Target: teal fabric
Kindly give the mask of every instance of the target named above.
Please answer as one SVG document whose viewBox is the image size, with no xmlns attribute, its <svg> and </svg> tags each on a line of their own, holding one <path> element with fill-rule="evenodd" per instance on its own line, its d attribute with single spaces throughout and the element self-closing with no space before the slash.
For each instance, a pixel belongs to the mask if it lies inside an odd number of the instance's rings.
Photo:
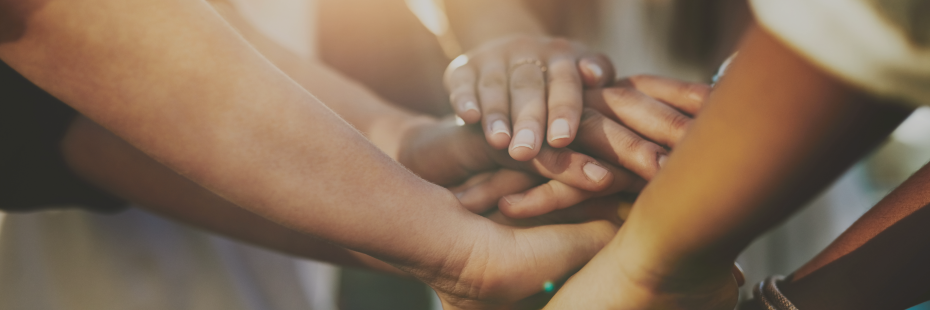
<svg viewBox="0 0 930 310">
<path fill-rule="evenodd" d="M 928 301 L 916 306 L 910 308 L 907 310 L 930 310 L 930 301 Z"/>
</svg>

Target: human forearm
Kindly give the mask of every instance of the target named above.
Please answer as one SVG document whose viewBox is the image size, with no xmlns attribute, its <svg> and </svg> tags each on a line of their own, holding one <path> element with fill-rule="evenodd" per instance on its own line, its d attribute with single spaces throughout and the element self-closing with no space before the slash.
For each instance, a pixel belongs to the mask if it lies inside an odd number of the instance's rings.
<svg viewBox="0 0 930 310">
<path fill-rule="evenodd" d="M 624 225 L 613 240 L 556 294 L 547 309 L 572 309 L 581 304 L 602 308 L 633 309 L 732 309 L 737 303 L 737 280 L 731 273 L 735 256 L 760 234 L 790 214 L 885 137 L 910 111 L 891 105 L 878 105 L 810 65 L 760 29 L 750 29 L 737 58 L 661 171 L 641 193 Z"/>
<path fill-rule="evenodd" d="M 445 4 L 447 13 L 449 17 L 451 26 L 464 50 L 469 50 L 481 44 L 497 38 L 516 34 L 533 35 L 545 35 L 546 33 L 543 27 L 519 0 L 506 0 L 502 1 L 488 0 L 446 0 Z"/>
<path fill-rule="evenodd" d="M 124 141 L 85 118 L 80 117 L 72 123 L 62 143 L 62 153 L 72 170 L 82 177 L 111 193 L 161 215 L 237 239 L 295 256 L 323 261 L 350 267 L 364 267 L 400 275 L 407 275 L 394 267 L 364 254 L 344 249 L 319 239 L 287 228 L 240 208 L 153 160 Z"/>
<path fill-rule="evenodd" d="M 737 59 L 682 143 L 673 154 L 663 171 L 644 191 L 633 210 L 621 248 L 643 254 L 643 266 L 664 266 L 668 268 L 691 268 L 687 264 L 695 263 L 727 270 L 735 257 L 750 241 L 795 210 L 885 137 L 909 112 L 905 109 L 877 104 L 861 97 L 853 90 L 810 65 L 760 29 L 753 29 L 749 33 Z M 673 270 L 651 270 L 661 275 Z M 702 271 L 713 272 L 711 268 L 693 268 Z M 651 259 L 659 263 L 646 263 Z"/>
<path fill-rule="evenodd" d="M 445 304 L 481 307 L 491 303 L 510 303 L 541 291 L 539 283 L 563 276 L 588 260 L 614 232 L 614 226 L 606 221 L 518 229 L 499 225 L 465 210 L 450 191 L 420 179 L 379 150 L 307 91 L 272 65 L 236 33 L 203 1 L 115 0 L 3 0 L 4 13 L 21 19 L 6 20 L 15 31 L 1 33 L 0 58 L 23 76 L 159 162 L 224 199 L 281 225 L 384 260 L 433 286 Z"/>
<path fill-rule="evenodd" d="M 227 1 L 215 1 L 211 3 L 218 13 L 230 24 L 254 47 L 266 58 L 296 82 L 306 89 L 347 122 L 357 129 L 384 152 L 396 160 L 400 142 L 411 127 L 434 121 L 431 117 L 404 109 L 399 106 L 388 102 L 365 87 L 339 73 L 317 59 L 308 59 L 301 57 L 267 37 L 246 20 Z"/>
<path fill-rule="evenodd" d="M 140 2 L 125 6 L 119 1 L 49 1 L 20 16 L 28 16 L 21 36 L 0 46 L 0 56 L 29 79 L 163 163 L 223 197 L 276 222 L 357 249 L 395 260 L 405 260 L 425 248 L 442 249 L 454 246 L 454 234 L 435 233 L 450 228 L 456 235 L 472 233 L 473 217 L 456 208 L 455 197 L 442 188 L 423 182 L 389 159 L 296 84 L 268 64 L 225 26 L 203 2 Z M 364 188 L 367 195 L 357 195 L 357 188 Z M 420 223 L 417 216 L 431 219 Z"/>
<path fill-rule="evenodd" d="M 800 309 L 904 309 L 930 298 L 926 280 L 930 273 L 930 267 L 925 263 L 930 257 L 930 201 L 930 166 L 925 166 L 906 181 L 865 214 L 830 245 L 809 262 L 800 268 L 786 281 L 778 285 L 782 292 Z"/>
</svg>

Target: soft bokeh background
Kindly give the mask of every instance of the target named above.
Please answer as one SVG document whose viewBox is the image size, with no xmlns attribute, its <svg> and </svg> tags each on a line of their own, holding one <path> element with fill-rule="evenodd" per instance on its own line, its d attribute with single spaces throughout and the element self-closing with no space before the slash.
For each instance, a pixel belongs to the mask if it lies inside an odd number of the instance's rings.
<svg viewBox="0 0 930 310">
<path fill-rule="evenodd" d="M 434 295 L 423 283 L 296 259 L 236 242 L 157 217 L 137 208 L 115 215 L 101 215 L 72 210 L 0 215 L 0 309 L 368 309 L 439 309 Z M 323 61 L 371 88 L 386 99 L 416 110 L 438 115 L 449 113 L 446 94 L 441 87 L 441 74 L 449 60 L 435 34 L 428 27 L 438 17 L 422 9 L 434 0 L 230 0 L 249 21 L 271 38 L 304 57 Z M 643 73 L 664 75 L 695 81 L 707 81 L 719 63 L 731 53 L 741 30 L 750 18 L 744 3 L 736 0 L 535 0 L 526 2 L 551 33 L 579 40 L 611 56 L 620 76 Z M 787 274 L 814 256 L 876 202 L 930 159 L 930 108 L 921 108 L 876 152 L 857 165 L 797 215 L 752 244 L 739 259 L 751 284 L 770 274 Z"/>
</svg>

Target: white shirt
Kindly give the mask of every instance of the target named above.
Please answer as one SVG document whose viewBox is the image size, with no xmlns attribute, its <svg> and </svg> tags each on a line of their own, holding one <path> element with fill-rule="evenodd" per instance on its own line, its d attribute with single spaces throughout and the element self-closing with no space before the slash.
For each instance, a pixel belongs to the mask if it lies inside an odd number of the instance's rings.
<svg viewBox="0 0 930 310">
<path fill-rule="evenodd" d="M 930 105 L 930 0 L 749 0 L 759 24 L 816 65 L 845 81 L 880 96 L 901 100 L 914 104 Z"/>
</svg>

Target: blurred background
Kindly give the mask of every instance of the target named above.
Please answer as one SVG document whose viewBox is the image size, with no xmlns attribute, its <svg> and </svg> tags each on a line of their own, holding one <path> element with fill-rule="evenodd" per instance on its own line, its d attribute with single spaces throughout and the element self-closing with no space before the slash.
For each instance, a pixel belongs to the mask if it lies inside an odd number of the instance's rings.
<svg viewBox="0 0 930 310">
<path fill-rule="evenodd" d="M 332 309 L 355 310 L 402 309 L 441 309 L 429 287 L 415 281 L 291 258 L 200 231 L 134 208 L 115 215 L 103 215 L 74 210 L 0 215 L 0 309 Z M 447 94 L 442 87 L 442 72 L 458 48 L 448 26 L 443 0 L 229 0 L 249 22 L 270 38 L 305 58 L 322 61 L 375 91 L 384 98 L 413 110 L 436 115 L 450 114 Z M 524 4 L 552 35 L 568 37 L 610 56 L 620 76 L 646 73 L 707 82 L 721 62 L 732 53 L 740 34 L 751 18 L 744 0 L 526 0 Z M 788 221 L 753 243 L 739 259 L 751 284 L 771 274 L 788 274 L 810 259 L 880 199 L 930 159 L 930 107 L 917 110 L 880 149 L 855 166 L 835 184 Z M 913 309 L 930 309 L 926 304 Z"/>
</svg>

